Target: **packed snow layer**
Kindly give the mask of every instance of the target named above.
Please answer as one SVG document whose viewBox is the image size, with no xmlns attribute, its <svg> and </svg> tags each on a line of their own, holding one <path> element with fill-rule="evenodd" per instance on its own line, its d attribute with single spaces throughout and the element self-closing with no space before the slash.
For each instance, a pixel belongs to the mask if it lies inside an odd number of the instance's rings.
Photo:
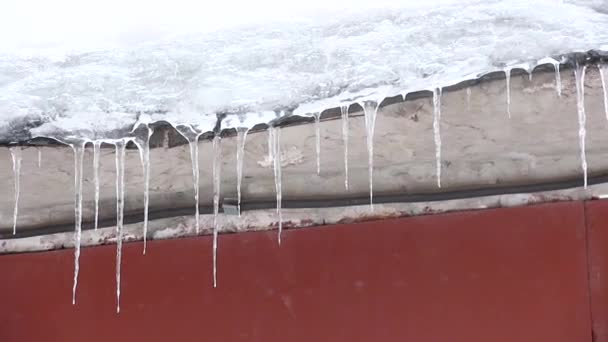
<svg viewBox="0 0 608 342">
<path fill-rule="evenodd" d="M 604 0 L 579 0 L 562 3 L 558 0 L 471 0 L 459 1 L 435 0 L 422 4 L 407 1 L 399 6 L 353 9 L 300 17 L 292 21 L 278 20 L 168 37 L 127 45 L 65 49 L 9 49 L 0 52 L 0 138 L 6 139 L 16 130 L 26 128 L 32 136 L 63 137 L 67 135 L 92 139 L 105 139 L 116 136 L 116 131 L 127 131 L 137 122 L 139 113 L 147 113 L 146 122 L 167 121 L 175 125 L 195 125 L 201 131 L 213 130 L 217 113 L 241 114 L 228 123 L 228 127 L 248 126 L 269 121 L 281 112 L 304 115 L 362 100 L 381 100 L 386 96 L 446 86 L 488 72 L 523 64 L 533 66 L 541 59 L 571 52 L 605 48 L 608 43 L 608 2 Z"/>
</svg>

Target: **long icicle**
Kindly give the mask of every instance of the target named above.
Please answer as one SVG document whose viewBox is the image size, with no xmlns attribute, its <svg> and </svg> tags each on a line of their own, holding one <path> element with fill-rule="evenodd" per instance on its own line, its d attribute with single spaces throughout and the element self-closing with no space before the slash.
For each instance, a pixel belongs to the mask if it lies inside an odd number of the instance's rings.
<svg viewBox="0 0 608 342">
<path fill-rule="evenodd" d="M 138 145 L 140 153 L 140 159 L 142 166 L 144 178 L 144 212 L 143 235 L 143 255 L 145 255 L 147 246 L 147 239 L 149 208 L 149 193 L 150 171 L 150 138 L 153 133 L 153 129 L 149 126 L 145 124 L 147 131 L 143 141 L 139 142 Z"/>
<path fill-rule="evenodd" d="M 369 188 L 370 208 L 373 212 L 374 209 L 373 202 L 373 184 L 374 156 L 374 148 L 373 150 L 375 123 L 380 102 L 370 101 L 366 101 L 361 104 L 364 111 L 364 115 L 366 130 L 366 142 L 368 153 L 368 174 Z"/>
<path fill-rule="evenodd" d="M 577 94 L 577 109 L 579 128 L 579 143 L 580 149 L 581 167 L 583 171 L 584 183 L 584 188 L 587 188 L 587 166 L 585 146 L 586 138 L 586 118 L 584 96 L 584 86 L 585 78 L 586 66 L 581 67 L 577 62 L 575 73 L 576 84 Z"/>
<path fill-rule="evenodd" d="M 349 106 L 341 106 L 342 131 L 343 142 L 344 146 L 344 160 L 345 178 L 344 182 L 347 192 L 349 188 L 349 184 L 348 182 L 349 178 L 348 173 L 348 160 L 349 126 L 349 117 L 348 112 Z"/>
<path fill-rule="evenodd" d="M 437 182 L 437 186 L 441 189 L 441 151 L 442 145 L 440 129 L 441 113 L 441 104 L 442 88 L 436 88 L 433 92 L 433 128 L 435 147 L 436 170 Z"/>
<path fill-rule="evenodd" d="M 279 228 L 278 243 L 281 244 L 281 239 L 283 222 L 282 213 L 282 168 L 281 161 L 282 163 L 281 154 L 281 144 L 280 140 L 281 136 L 281 129 L 277 127 L 275 134 L 275 166 L 277 170 L 277 208 L 279 223 Z"/>
<path fill-rule="evenodd" d="M 315 115 L 314 113 L 315 125 L 315 139 L 316 159 L 317 175 L 320 175 L 321 165 L 321 161 L 320 157 L 321 151 L 321 146 L 320 142 L 321 138 L 320 133 L 320 113 L 316 113 Z"/>
<path fill-rule="evenodd" d="M 74 272 L 72 298 L 72 304 L 75 305 L 76 301 L 76 294 L 78 282 L 79 270 L 79 262 L 81 246 L 82 222 L 82 199 L 83 195 L 82 191 L 83 177 L 83 168 L 84 150 L 86 143 L 82 142 L 72 146 L 74 153 L 74 174 L 75 186 L 74 190 L 75 194 L 75 223 L 74 246 Z"/>
<path fill-rule="evenodd" d="M 276 201 L 277 202 L 276 209 L 278 216 L 278 244 L 281 245 L 282 225 L 282 203 L 281 160 L 280 137 L 280 128 L 276 128 L 272 126 L 269 126 L 268 133 L 269 151 L 271 159 L 270 159 L 273 164 L 274 174 L 275 179 Z"/>
<path fill-rule="evenodd" d="M 241 193 L 242 193 L 241 189 L 243 172 L 244 152 L 245 145 L 248 129 L 246 128 L 238 128 L 237 131 L 237 151 L 236 155 L 237 161 L 237 206 L 239 218 L 241 215 Z"/>
<path fill-rule="evenodd" d="M 467 107 L 467 111 L 470 112 L 471 110 L 471 92 L 472 92 L 470 87 L 468 87 L 466 91 L 466 97 Z"/>
<path fill-rule="evenodd" d="M 42 152 L 41 147 L 39 147 L 37 148 L 38 160 L 38 167 L 40 170 L 42 163 Z"/>
<path fill-rule="evenodd" d="M 194 190 L 195 202 L 195 221 L 196 233 L 198 236 L 200 229 L 199 204 L 199 157 L 198 159 L 199 153 L 198 141 L 200 137 L 200 134 L 197 134 L 195 138 L 189 141 L 189 145 L 192 165 L 193 177 Z"/>
<path fill-rule="evenodd" d="M 508 117 L 510 120 L 511 116 L 511 96 L 510 92 L 511 68 L 507 68 L 503 71 L 505 72 L 506 84 L 506 91 L 507 109 Z"/>
<path fill-rule="evenodd" d="M 14 189 L 14 200 L 13 223 L 13 235 L 15 235 L 16 231 L 18 216 L 18 212 L 20 192 L 20 176 L 22 157 L 22 149 L 19 145 L 14 147 L 10 147 L 9 150 L 11 154 L 13 167 Z"/>
<path fill-rule="evenodd" d="M 221 136 L 219 133 L 214 136 L 213 143 L 213 198 L 214 215 L 213 224 L 213 284 L 214 288 L 217 287 L 217 257 L 218 239 L 219 227 L 218 223 L 219 205 L 221 188 L 221 165 L 222 161 L 221 150 Z"/>
<path fill-rule="evenodd" d="M 121 275 L 122 243 L 124 211 L 124 182 L 125 160 L 125 149 L 126 145 L 125 141 L 122 140 L 116 143 L 116 197 L 117 201 L 116 206 L 117 223 L 116 232 L 117 245 L 116 258 L 116 292 L 117 304 L 116 313 L 120 312 L 121 277 Z"/>
<path fill-rule="evenodd" d="M 101 141 L 93 141 L 93 160 L 94 182 L 94 187 L 95 195 L 94 193 L 95 218 L 94 229 L 96 230 L 98 229 L 99 215 L 99 204 L 100 190 L 99 173 L 100 157 L 100 153 Z"/>
<path fill-rule="evenodd" d="M 602 86 L 603 90 L 604 106 L 606 119 L 608 120 L 608 86 L 607 82 L 608 74 L 607 76 L 608 71 L 608 67 L 602 67 L 599 63 L 598 65 L 598 69 L 599 69 Z"/>
</svg>

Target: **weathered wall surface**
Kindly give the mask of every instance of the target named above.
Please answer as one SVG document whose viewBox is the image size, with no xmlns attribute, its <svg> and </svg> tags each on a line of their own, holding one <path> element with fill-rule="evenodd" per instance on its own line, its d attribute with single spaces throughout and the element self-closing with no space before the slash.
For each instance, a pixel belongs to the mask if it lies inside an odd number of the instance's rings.
<svg viewBox="0 0 608 342">
<path fill-rule="evenodd" d="M 146 256 L 141 255 L 141 243 L 126 243 L 123 252 L 121 314 L 115 314 L 114 245 L 83 248 L 76 306 L 71 305 L 73 255 L 70 250 L 0 256 L 0 304 L 0 338 L 3 342 L 51 340 L 66 341 L 195 341 L 206 340 L 229 341 L 453 341 L 592 342 L 592 336 L 588 278 L 587 235 L 583 202 L 566 202 L 518 208 L 436 215 L 309 229 L 285 231 L 281 247 L 277 245 L 274 232 L 253 232 L 221 236 L 219 254 L 218 287 L 212 288 L 211 236 L 151 242 Z M 594 255 L 605 255 L 608 243 L 595 232 L 606 228 L 606 203 L 600 201 L 591 203 L 594 217 Z M 591 300 L 594 308 L 604 307 L 603 299 L 605 261 L 593 260 L 594 272 L 598 274 Z M 605 326 L 604 314 L 594 326 Z"/>
<path fill-rule="evenodd" d="M 442 140 L 442 188 L 437 190 L 435 171 L 435 151 L 432 126 L 433 110 L 431 98 L 423 98 L 386 106 L 380 109 L 376 125 L 374 186 L 375 194 L 439 192 L 499 185 L 524 184 L 583 176 L 580 165 L 575 83 L 572 70 L 564 70 L 561 74 L 563 85 L 562 98 L 558 97 L 555 88 L 555 75 L 551 72 L 536 72 L 530 82 L 527 75 L 516 75 L 511 80 L 511 119 L 507 115 L 505 79 L 484 82 L 472 87 L 469 105 L 466 89 L 444 92 L 442 102 L 441 136 Z M 316 175 L 315 132 L 313 124 L 282 128 L 283 194 L 285 199 L 330 198 L 367 195 L 368 189 L 367 154 L 363 116 L 353 108 L 350 115 L 349 177 L 350 190 L 344 189 L 343 147 L 340 120 L 326 120 L 321 123 L 321 175 Z M 68 147 L 44 147 L 42 151 L 42 168 L 37 167 L 37 148 L 26 148 L 23 153 L 18 230 L 73 222 L 74 212 L 73 152 Z M 151 153 L 151 211 L 193 207 L 192 172 L 188 145 L 181 145 L 168 148 L 154 148 Z M 608 167 L 608 123 L 604 114 L 602 91 L 598 70 L 591 65 L 587 72 L 586 86 L 587 132 L 587 155 L 590 174 L 602 174 Z M 243 186 L 243 201 L 273 199 L 275 195 L 273 171 L 267 158 L 267 133 L 250 133 L 247 139 Z M 0 230 L 6 233 L 12 231 L 13 215 L 13 181 L 9 149 L 1 149 L 0 155 L 0 215 Z M 143 178 L 138 152 L 130 149 L 127 153 L 126 183 L 126 213 L 141 212 L 143 205 Z M 113 149 L 105 148 L 101 157 L 101 217 L 111 220 L 115 217 L 115 162 Z M 222 197 L 236 197 L 236 138 L 230 137 L 222 140 Z M 211 161 L 212 151 L 210 141 L 200 141 L 201 204 L 210 206 L 212 199 Z M 85 155 L 84 206 L 84 222 L 91 222 L 94 217 L 92 151 L 90 147 Z"/>
</svg>

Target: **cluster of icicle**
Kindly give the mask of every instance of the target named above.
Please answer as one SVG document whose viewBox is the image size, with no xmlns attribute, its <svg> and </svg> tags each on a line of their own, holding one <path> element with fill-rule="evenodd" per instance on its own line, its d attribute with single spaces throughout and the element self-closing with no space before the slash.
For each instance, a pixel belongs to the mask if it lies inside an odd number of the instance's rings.
<svg viewBox="0 0 608 342">
<path fill-rule="evenodd" d="M 128 138 L 109 140 L 66 142 L 74 151 L 75 198 L 74 273 L 72 297 L 72 303 L 76 304 L 82 225 L 82 204 L 83 158 L 86 145 L 93 144 L 93 158 L 95 197 L 95 218 L 94 229 L 97 230 L 99 219 L 99 167 L 100 147 L 102 143 L 114 144 L 115 148 L 116 180 L 116 239 L 117 243 L 116 256 L 116 282 L 117 312 L 120 312 L 120 285 L 125 186 L 124 180 L 125 164 L 125 151 L 127 143 L 132 142 L 138 147 L 144 176 L 143 254 L 146 253 L 147 239 L 150 169 L 150 152 L 149 143 L 153 130 L 148 123 L 144 123 L 146 133 L 135 138 Z M 220 195 L 221 135 L 216 133 L 213 140 L 213 287 L 217 287 L 217 255 L 219 226 L 218 221 Z M 274 170 L 276 198 L 276 209 L 278 217 L 278 243 L 281 244 L 282 224 L 282 212 L 281 207 L 282 197 L 281 152 L 280 144 L 281 129 L 269 123 L 268 134 L 268 148 L 269 158 Z M 174 127 L 188 141 L 191 157 L 195 207 L 195 225 L 197 235 L 200 229 L 199 212 L 199 190 L 198 141 L 204 131 L 183 125 Z M 584 175 L 584 186 L 587 187 L 587 165 L 585 152 L 586 124 L 584 93 L 585 74 L 587 66 L 577 65 L 575 71 L 577 94 L 577 111 L 579 126 L 579 136 L 581 167 Z M 370 209 L 373 210 L 373 141 L 376 118 L 382 98 L 376 101 L 362 101 L 358 103 L 363 108 L 368 152 L 368 166 Z M 440 132 L 442 87 L 432 89 L 433 117 L 433 132 L 436 156 L 436 172 L 437 186 L 441 188 L 441 136 Z M 241 215 L 241 188 L 245 143 L 249 127 L 238 127 L 237 132 L 237 146 L 236 157 L 238 205 L 238 214 Z M 17 226 L 21 161 L 21 147 L 17 146 L 9 148 L 12 157 L 15 189 L 14 194 L 14 210 L 13 233 L 16 233 Z M 348 172 L 349 104 L 340 107 L 341 113 L 344 151 L 345 189 L 349 189 Z M 316 173 L 321 174 L 320 147 L 320 113 L 314 114 L 316 138 Z M 603 89 L 606 119 L 608 120 L 608 67 L 598 65 Z M 504 69 L 506 78 L 507 116 L 511 117 L 510 80 L 512 67 Z M 558 62 L 554 62 L 557 95 L 561 97 L 561 82 Z M 467 91 L 467 106 L 470 107 L 470 87 Z M 38 166 L 41 166 L 41 153 L 39 148 L 38 153 Z"/>
</svg>

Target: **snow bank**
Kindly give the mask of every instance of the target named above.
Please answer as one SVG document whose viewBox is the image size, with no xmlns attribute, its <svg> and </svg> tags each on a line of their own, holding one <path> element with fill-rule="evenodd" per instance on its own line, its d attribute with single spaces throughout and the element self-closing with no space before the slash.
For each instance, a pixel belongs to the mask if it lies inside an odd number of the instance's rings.
<svg viewBox="0 0 608 342">
<path fill-rule="evenodd" d="M 153 121 L 163 120 L 176 124 L 192 124 L 211 131 L 216 113 L 240 114 L 240 120 L 231 120 L 230 127 L 252 125 L 274 119 L 273 113 L 283 112 L 304 115 L 362 100 L 380 100 L 386 96 L 445 86 L 491 71 L 523 64 L 533 66 L 541 59 L 571 52 L 605 48 L 608 43 L 608 3 L 604 0 L 580 0 L 561 3 L 557 0 L 472 0 L 458 1 L 438 0 L 417 4 L 412 1 L 388 7 L 384 1 L 359 1 L 347 11 L 331 6 L 325 11 L 302 8 L 299 16 L 260 17 L 237 22 L 249 7 L 237 9 L 232 25 L 207 25 L 203 29 L 184 26 L 174 34 L 165 33 L 119 43 L 100 39 L 99 47 L 92 44 L 51 47 L 21 47 L 13 44 L 0 53 L 0 138 L 5 138 L 25 122 L 35 123 L 30 135 L 55 137 L 70 134 L 99 140 L 119 129 L 128 130 L 136 123 L 138 113 L 148 113 Z M 264 12 L 262 4 L 251 11 Z M 206 16 L 223 18 L 213 11 Z"/>
</svg>

